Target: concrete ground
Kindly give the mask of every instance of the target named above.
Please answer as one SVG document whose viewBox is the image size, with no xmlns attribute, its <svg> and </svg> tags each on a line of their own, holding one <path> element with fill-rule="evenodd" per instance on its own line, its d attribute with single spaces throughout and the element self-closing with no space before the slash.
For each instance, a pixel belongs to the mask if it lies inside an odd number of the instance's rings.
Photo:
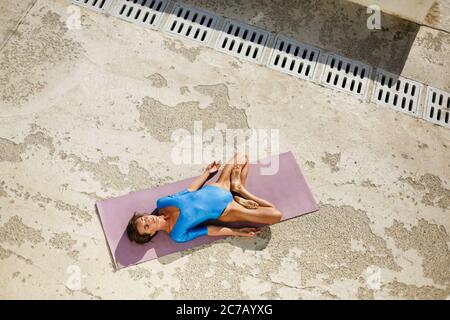
<svg viewBox="0 0 450 320">
<path fill-rule="evenodd" d="M 82 9 L 82 29 L 70 31 L 65 25 L 71 13 L 65 0 L 0 1 L 0 234 L 0 298 L 97 299 L 135 298 L 180 299 L 234 298 L 315 299 L 449 299 L 450 293 L 450 130 L 263 67 L 228 56 L 159 31 L 147 30 L 115 18 Z M 193 130 L 195 121 L 201 121 L 204 130 L 221 124 L 234 129 L 279 129 L 280 150 L 293 152 L 320 206 L 319 212 L 272 226 L 256 239 L 231 238 L 115 272 L 94 206 L 95 201 L 175 181 L 198 174 L 204 164 L 175 165 L 169 156 L 175 144 L 170 138 L 175 129 Z M 187 2 L 297 39 L 404 75 L 448 91 L 450 87 L 450 41 L 448 32 L 385 16 L 382 31 L 370 31 L 360 26 L 366 16 L 363 8 L 346 1 L 230 1 L 225 9 L 218 1 L 198 1 Z M 81 272 L 79 289 L 72 286 L 77 270 Z"/>
</svg>

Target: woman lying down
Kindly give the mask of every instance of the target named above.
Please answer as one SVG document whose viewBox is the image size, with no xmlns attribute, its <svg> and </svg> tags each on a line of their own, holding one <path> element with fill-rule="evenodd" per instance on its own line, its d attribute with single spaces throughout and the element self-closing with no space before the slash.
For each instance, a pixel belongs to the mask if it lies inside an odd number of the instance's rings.
<svg viewBox="0 0 450 320">
<path fill-rule="evenodd" d="M 127 233 L 130 240 L 140 244 L 148 242 L 160 231 L 166 232 L 175 242 L 186 242 L 201 236 L 237 236 L 252 237 L 260 232 L 260 228 L 234 228 L 210 225 L 199 226 L 204 222 L 211 219 L 223 222 L 248 222 L 264 224 L 274 224 L 281 220 L 282 214 L 273 204 L 250 193 L 245 187 L 249 168 L 249 163 L 247 155 L 235 155 L 225 166 L 216 182 L 205 184 L 211 174 L 217 172 L 220 167 L 220 162 L 214 162 L 207 166 L 204 173 L 183 190 L 175 194 L 158 199 L 154 213 L 135 213 L 128 223 Z M 232 192 L 237 195 L 233 196 Z"/>
</svg>

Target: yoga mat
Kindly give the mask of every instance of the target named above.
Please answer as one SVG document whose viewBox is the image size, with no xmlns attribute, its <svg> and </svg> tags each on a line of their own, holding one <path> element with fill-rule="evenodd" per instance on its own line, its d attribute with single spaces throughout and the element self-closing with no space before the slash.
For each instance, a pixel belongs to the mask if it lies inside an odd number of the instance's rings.
<svg viewBox="0 0 450 320">
<path fill-rule="evenodd" d="M 99 215 L 109 248 L 117 269 L 140 263 L 173 253 L 209 243 L 226 237 L 203 236 L 185 243 L 175 243 L 166 232 L 159 232 L 150 243 L 140 245 L 129 241 L 126 232 L 126 227 L 129 220 L 133 215 L 135 211 L 142 212 L 150 212 L 154 210 L 157 199 L 177 192 L 188 186 L 196 177 L 150 189 L 130 193 L 126 195 L 96 202 Z M 271 202 L 282 212 L 282 221 L 316 211 L 318 207 L 292 153 L 288 152 L 258 161 L 250 164 L 246 185 L 247 189 L 254 194 Z M 264 170 L 269 171 L 276 167 L 278 164 L 278 169 L 275 174 L 263 175 Z M 255 226 L 255 224 L 247 223 L 234 223 L 226 225 L 237 226 Z M 216 181 L 220 173 L 217 173 L 209 182 Z"/>
</svg>

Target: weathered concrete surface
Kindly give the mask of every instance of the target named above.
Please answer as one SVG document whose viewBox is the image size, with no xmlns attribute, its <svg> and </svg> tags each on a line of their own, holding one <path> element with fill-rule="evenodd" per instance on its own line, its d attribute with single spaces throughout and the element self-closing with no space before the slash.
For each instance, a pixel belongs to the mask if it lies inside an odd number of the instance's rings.
<svg viewBox="0 0 450 320">
<path fill-rule="evenodd" d="M 1 11 L 0 20 L 0 48 L 2 47 L 5 41 L 9 38 L 16 28 L 18 24 L 27 12 L 36 1 L 36 0 L 10 1 L 11 0 L 0 0 L 0 13 Z M 14 5 L 11 4 L 14 3 Z"/>
<path fill-rule="evenodd" d="M 264 67 L 244 62 L 186 41 L 177 40 L 160 32 L 148 30 L 83 9 L 83 29 L 68 31 L 65 25 L 67 3 L 61 0 L 39 0 L 0 54 L 0 298 L 282 298 L 306 299 L 325 298 L 397 298 L 446 299 L 450 294 L 450 195 L 449 130 L 360 101 L 350 96 L 284 75 Z M 273 226 L 257 239 L 231 238 L 114 273 L 101 227 L 94 208 L 95 200 L 155 186 L 197 174 L 202 165 L 175 165 L 169 156 L 174 146 L 169 134 L 179 128 L 192 129 L 195 121 L 201 121 L 205 130 L 219 123 L 238 129 L 255 128 L 279 130 L 281 151 L 292 150 L 321 208 L 319 212 Z M 79 267 L 82 275 L 80 290 L 72 290 L 74 267 Z"/>
<path fill-rule="evenodd" d="M 419 28 L 417 24 L 385 14 L 382 15 L 382 30 L 368 30 L 367 25 L 368 14 L 365 7 L 343 0 L 336 1 L 322 0 L 306 0 L 302 1 L 294 0 L 282 1 L 260 0 L 251 0 L 243 2 L 238 0 L 231 0 L 226 2 L 213 0 L 188 0 L 184 2 L 211 10 L 225 16 L 252 24 L 275 33 L 279 33 L 295 39 L 336 53 L 399 73 L 402 69 Z"/>
<path fill-rule="evenodd" d="M 388 0 L 347 0 L 367 7 L 370 6 L 375 5 L 381 8 L 384 12 L 409 20 L 419 23 L 423 23 L 428 13 L 434 4 L 435 0 L 394 0 L 396 1 Z"/>
<path fill-rule="evenodd" d="M 441 89 L 446 91 L 450 91 L 450 78 L 448 75 L 450 71 L 450 33 L 445 32 L 430 28 L 431 27 L 421 26 L 414 43 L 408 55 L 408 58 L 402 71 L 401 75 Z"/>
<path fill-rule="evenodd" d="M 446 90 L 450 89 L 450 78 L 446 75 L 450 72 L 449 33 L 431 29 L 403 19 L 387 14 L 381 14 L 381 30 L 368 30 L 367 21 L 370 15 L 366 11 L 366 7 L 344 0 L 291 0 L 287 1 L 257 0 L 250 0 L 243 2 L 236 0 L 223 1 L 209 0 L 184 0 L 189 4 L 211 10 L 225 16 L 260 27 L 275 33 L 280 33 L 292 38 L 347 57 L 367 63 L 375 67 L 418 80 L 430 85 Z M 419 66 L 415 67 L 417 61 L 422 61 Z M 442 8 L 439 12 L 445 12 Z"/>
<path fill-rule="evenodd" d="M 426 24 L 434 28 L 450 32 L 450 0 L 436 0 L 425 19 L 425 24 Z"/>
</svg>

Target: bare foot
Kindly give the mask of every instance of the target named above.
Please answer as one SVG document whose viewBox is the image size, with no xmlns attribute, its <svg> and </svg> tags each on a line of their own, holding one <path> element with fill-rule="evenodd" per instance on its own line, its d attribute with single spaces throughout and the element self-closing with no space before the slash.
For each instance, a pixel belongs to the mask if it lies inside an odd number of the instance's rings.
<svg viewBox="0 0 450 320">
<path fill-rule="evenodd" d="M 232 169 L 230 181 L 230 188 L 232 192 L 240 192 L 238 191 L 242 189 L 242 186 L 240 176 L 242 168 L 242 166 L 238 164 L 235 164 Z"/>
<path fill-rule="evenodd" d="M 248 209 L 256 209 L 260 206 L 259 205 L 258 203 L 254 201 L 249 199 L 245 199 L 239 196 L 234 196 L 234 200 L 238 203 L 244 207 Z"/>
</svg>

